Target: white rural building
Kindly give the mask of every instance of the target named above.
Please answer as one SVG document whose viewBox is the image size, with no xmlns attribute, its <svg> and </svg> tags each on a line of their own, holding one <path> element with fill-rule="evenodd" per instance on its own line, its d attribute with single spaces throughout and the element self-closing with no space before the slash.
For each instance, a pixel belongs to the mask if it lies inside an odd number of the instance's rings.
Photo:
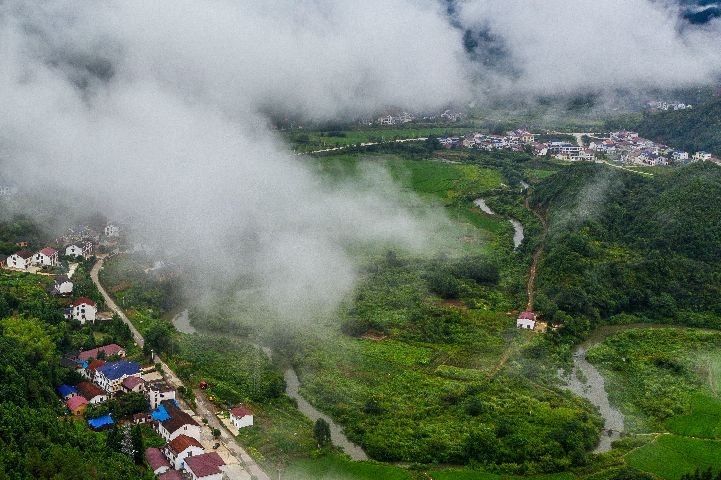
<svg viewBox="0 0 721 480">
<path fill-rule="evenodd" d="M 536 324 L 536 317 L 535 313 L 528 311 L 524 311 L 519 314 L 516 324 L 517 328 L 534 330 Z"/>
<path fill-rule="evenodd" d="M 6 261 L 8 267 L 23 270 L 27 269 L 30 265 L 33 257 L 33 253 L 27 250 L 22 250 L 9 256 Z"/>
<path fill-rule="evenodd" d="M 80 321 L 80 323 L 84 325 L 87 320 L 93 322 L 96 320 L 97 308 L 95 302 L 85 297 L 80 297 L 72 303 L 71 318 Z"/>
<path fill-rule="evenodd" d="M 47 247 L 34 254 L 32 260 L 32 264 L 36 265 L 47 266 L 56 266 L 58 263 L 58 251 L 50 247 Z"/>
<path fill-rule="evenodd" d="M 245 406 L 239 405 L 229 410 L 231 424 L 232 423 L 238 429 L 246 427 L 253 426 L 253 415 Z"/>
</svg>

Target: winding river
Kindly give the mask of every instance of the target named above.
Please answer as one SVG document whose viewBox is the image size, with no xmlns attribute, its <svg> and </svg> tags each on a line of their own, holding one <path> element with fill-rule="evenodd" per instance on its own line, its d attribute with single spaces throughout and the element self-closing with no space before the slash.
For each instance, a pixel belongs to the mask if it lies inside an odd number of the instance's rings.
<svg viewBox="0 0 721 480">
<path fill-rule="evenodd" d="M 288 368 L 284 373 L 284 377 L 286 384 L 286 389 L 285 393 L 290 397 L 296 400 L 298 409 L 302 413 L 313 422 L 320 418 L 324 419 L 330 425 L 331 440 L 334 445 L 342 449 L 352 460 L 368 460 L 368 456 L 364 452 L 361 447 L 350 441 L 343 432 L 341 427 L 337 424 L 329 417 L 316 409 L 299 394 L 300 382 L 298 376 L 293 368 Z M 198 331 L 190 324 L 188 310 L 186 309 L 173 316 L 172 323 L 177 330 L 183 333 L 189 334 L 193 334 Z M 256 347 L 260 349 L 268 358 L 272 358 L 272 350 L 268 347 L 256 344 L 252 344 Z"/>
<path fill-rule="evenodd" d="M 177 330 L 182 333 L 188 334 L 192 334 L 196 333 L 196 329 L 190 324 L 189 313 L 187 309 L 184 310 L 175 315 L 172 319 L 171 322 L 176 329 Z"/>
<path fill-rule="evenodd" d="M 604 431 L 594 452 L 604 452 L 611 450 L 611 442 L 619 438 L 624 429 L 624 418 L 622 413 L 617 409 L 609 404 L 604 379 L 598 370 L 586 360 L 585 356 L 587 351 L 610 336 L 619 332 L 636 328 L 657 329 L 680 328 L 676 326 L 664 324 L 641 323 L 633 323 L 635 324 L 602 326 L 592 332 L 589 338 L 574 349 L 573 354 L 574 372 L 567 376 L 563 376 L 563 372 L 559 370 L 559 377 L 566 382 L 566 387 L 575 393 L 587 399 L 598 408 L 605 421 Z M 579 379 L 576 373 L 578 371 L 582 372 L 583 380 Z"/>
<path fill-rule="evenodd" d="M 561 369 L 558 374 L 566 383 L 566 387 L 576 394 L 587 399 L 594 405 L 598 407 L 600 413 L 604 419 L 604 428 L 594 452 L 605 452 L 611 450 L 611 443 L 619 438 L 624 429 L 624 416 L 618 409 L 610 405 L 605 387 L 605 382 L 603 377 L 600 373 L 585 357 L 588 350 L 602 341 L 608 336 L 623 329 L 616 327 L 601 327 L 593 332 L 589 338 L 574 349 L 573 354 L 573 360 L 574 370 L 567 376 L 563 376 Z M 578 371 L 583 375 L 579 379 Z"/>
<path fill-rule="evenodd" d="M 509 221 L 512 225 L 514 229 L 513 244 L 514 242 L 514 251 L 520 246 L 523 241 L 524 237 L 524 232 L 522 224 L 518 220 L 514 219 L 509 219 Z M 491 210 L 486 203 L 484 199 L 479 198 L 474 201 L 474 204 L 480 208 L 484 213 L 491 215 L 496 215 L 496 213 Z"/>
<path fill-rule="evenodd" d="M 300 382 L 294 368 L 288 368 L 285 372 L 284 376 L 286 384 L 286 394 L 297 401 L 297 406 L 300 412 L 302 413 L 313 422 L 320 418 L 324 419 L 330 425 L 331 440 L 334 445 L 341 448 L 352 459 L 357 461 L 364 460 L 368 460 L 368 457 L 361 447 L 350 441 L 343 432 L 341 427 L 334 422 L 330 417 L 322 413 L 316 409 L 301 396 L 299 392 Z"/>
</svg>

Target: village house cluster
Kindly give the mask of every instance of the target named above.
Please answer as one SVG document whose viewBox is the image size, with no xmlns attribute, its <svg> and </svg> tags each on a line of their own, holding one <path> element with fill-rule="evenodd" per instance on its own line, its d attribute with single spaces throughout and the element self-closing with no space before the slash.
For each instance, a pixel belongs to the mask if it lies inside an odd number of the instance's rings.
<svg viewBox="0 0 721 480">
<path fill-rule="evenodd" d="M 505 150 L 519 152 L 529 151 L 538 156 L 550 155 L 556 158 L 570 160 L 582 160 L 591 161 L 595 160 L 594 152 L 589 148 L 582 147 L 565 141 L 553 140 L 543 143 L 534 141 L 537 135 L 522 129 L 507 132 L 503 135 L 493 134 L 486 134 L 475 132 L 462 136 L 438 137 L 437 139 L 444 148 L 452 148 L 461 147 L 489 152 L 496 150 Z"/>
<path fill-rule="evenodd" d="M 692 156 L 687 152 L 680 150 L 640 137 L 638 133 L 623 130 L 615 132 L 611 132 L 607 138 L 592 138 L 589 147 L 595 152 L 604 154 L 609 159 L 626 164 L 658 166 L 683 165 L 698 161 L 714 161 L 713 155 L 706 152 L 695 152 Z"/>
<path fill-rule="evenodd" d="M 11 269 L 35 272 L 43 267 L 52 268 L 59 266 L 61 254 L 74 259 L 89 258 L 101 240 L 100 235 L 86 226 L 70 228 L 66 234 L 57 238 L 49 245 L 37 251 L 28 250 L 28 241 L 19 240 L 15 243 L 20 249 L 3 260 L 6 267 Z M 103 232 L 106 237 L 118 237 L 120 230 L 118 226 L 110 224 L 105 226 Z"/>
<path fill-rule="evenodd" d="M 399 125 L 412 122 L 418 119 L 425 121 L 434 121 L 439 119 L 452 122 L 460 120 L 463 116 L 462 112 L 457 112 L 450 109 L 447 109 L 440 114 L 418 116 L 407 112 L 403 112 L 399 114 L 390 114 L 379 117 L 376 119 L 375 123 L 379 125 Z"/>
<path fill-rule="evenodd" d="M 117 422 L 125 424 L 149 424 L 166 443 L 162 448 L 147 448 L 145 456 L 154 473 L 162 480 L 184 479 L 203 480 L 222 480 L 228 478 L 240 478 L 247 475 L 238 464 L 228 465 L 215 449 L 219 446 L 207 432 L 208 427 L 201 425 L 190 410 L 182 409 L 176 397 L 176 389 L 164 380 L 153 366 L 143 367 L 137 363 L 126 360 L 126 350 L 118 344 L 108 344 L 89 350 L 74 353 L 63 358 L 63 364 L 76 370 L 86 379 L 76 385 L 59 385 L 57 392 L 72 416 L 84 416 L 89 405 L 96 405 L 133 392 L 142 393 L 147 401 L 148 411 L 137 413 L 130 418 L 116 419 L 110 414 L 87 420 L 89 427 L 97 431 L 109 429 Z M 230 422 L 236 429 L 253 426 L 253 415 L 246 407 L 239 405 L 228 411 Z"/>
<path fill-rule="evenodd" d="M 692 155 L 686 152 L 663 145 L 641 137 L 635 132 L 622 131 L 612 132 L 606 136 L 589 136 L 589 144 L 582 146 L 562 140 L 551 140 L 547 142 L 535 142 L 536 135 L 522 129 L 508 132 L 504 135 L 473 133 L 461 136 L 437 137 L 438 142 L 445 148 L 466 148 L 489 152 L 499 150 L 531 153 L 536 156 L 549 156 L 558 159 L 576 161 L 596 161 L 599 157 L 627 164 L 658 166 L 681 165 L 697 161 L 719 161 L 707 152 L 697 152 Z"/>
<path fill-rule="evenodd" d="M 95 249 L 103 240 L 99 233 L 87 226 L 76 226 L 68 229 L 66 233 L 51 242 L 53 246 L 47 246 L 37 251 L 28 250 L 28 241 L 20 240 L 15 244 L 21 249 L 9 256 L 0 258 L 4 268 L 35 273 L 46 271 L 52 272 L 60 266 L 63 254 L 68 261 L 76 261 L 89 258 L 93 255 Z M 79 297 L 71 302 L 63 313 L 66 320 L 76 320 L 83 325 L 87 322 L 93 323 L 99 319 L 97 306 L 94 301 L 86 297 Z M 53 282 L 49 287 L 50 293 L 64 297 L 72 296 L 74 287 L 72 277 L 75 267 L 71 267 L 67 274 L 63 273 L 54 275 Z M 120 229 L 117 225 L 109 224 L 102 229 L 104 237 L 119 237 Z"/>
<path fill-rule="evenodd" d="M 653 100 L 646 103 L 647 108 L 651 110 L 662 111 L 674 111 L 691 109 L 693 108 L 691 104 L 686 104 L 682 102 L 674 101 Z"/>
</svg>

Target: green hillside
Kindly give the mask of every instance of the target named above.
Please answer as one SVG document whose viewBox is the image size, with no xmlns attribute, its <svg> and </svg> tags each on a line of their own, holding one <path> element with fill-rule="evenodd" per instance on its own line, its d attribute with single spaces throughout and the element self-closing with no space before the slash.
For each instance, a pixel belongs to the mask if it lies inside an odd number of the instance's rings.
<svg viewBox="0 0 721 480">
<path fill-rule="evenodd" d="M 578 330 L 570 332 L 581 338 L 590 327 L 609 322 L 624 322 L 645 319 L 701 326 L 717 326 L 721 309 L 721 168 L 707 163 L 690 165 L 653 178 L 608 169 L 598 165 L 574 165 L 562 174 L 551 177 L 536 188 L 532 200 L 548 213 L 549 237 L 539 270 L 539 294 L 537 308 L 549 319 L 566 324 L 567 313 L 576 319 Z"/>
</svg>

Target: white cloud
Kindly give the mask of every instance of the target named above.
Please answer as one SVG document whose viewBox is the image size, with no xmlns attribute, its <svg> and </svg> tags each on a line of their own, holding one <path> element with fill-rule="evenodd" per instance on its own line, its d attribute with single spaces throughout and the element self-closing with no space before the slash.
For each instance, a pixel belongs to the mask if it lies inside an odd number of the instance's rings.
<svg viewBox="0 0 721 480">
<path fill-rule="evenodd" d="M 683 26 L 678 7 L 674 4 L 644 0 L 574 1 L 550 0 L 512 1 L 487 0 L 461 2 L 459 17 L 464 26 L 473 30 L 486 27 L 503 41 L 520 75 L 498 86 L 510 91 L 544 94 L 571 93 L 583 89 L 674 87 L 709 81 L 721 71 L 721 50 L 717 47 L 721 32 L 721 23 L 717 22 L 701 27 Z"/>
<path fill-rule="evenodd" d="M 267 119 L 259 112 L 271 107 L 279 112 L 300 113 L 312 119 L 326 119 L 349 113 L 360 114 L 390 105 L 436 108 L 464 97 L 470 91 L 460 59 L 459 33 L 446 23 L 433 3 L 377 2 L 361 7 L 349 2 L 248 2 L 176 0 L 147 2 L 51 1 L 34 10 L 22 2 L 6 2 L 0 9 L 0 104 L 0 140 L 12 155 L 3 168 L 15 171 L 24 188 L 40 191 L 56 187 L 88 199 L 81 207 L 131 214 L 147 235 L 155 236 L 173 255 L 210 282 L 249 276 L 260 298 L 292 318 L 307 318 L 312 311 L 333 308 L 351 289 L 356 275 L 347 249 L 362 242 L 394 242 L 413 248 L 421 245 L 429 230 L 400 206 L 400 193 L 382 173 L 368 173 L 365 185 L 326 187 L 266 126 Z"/>
</svg>

